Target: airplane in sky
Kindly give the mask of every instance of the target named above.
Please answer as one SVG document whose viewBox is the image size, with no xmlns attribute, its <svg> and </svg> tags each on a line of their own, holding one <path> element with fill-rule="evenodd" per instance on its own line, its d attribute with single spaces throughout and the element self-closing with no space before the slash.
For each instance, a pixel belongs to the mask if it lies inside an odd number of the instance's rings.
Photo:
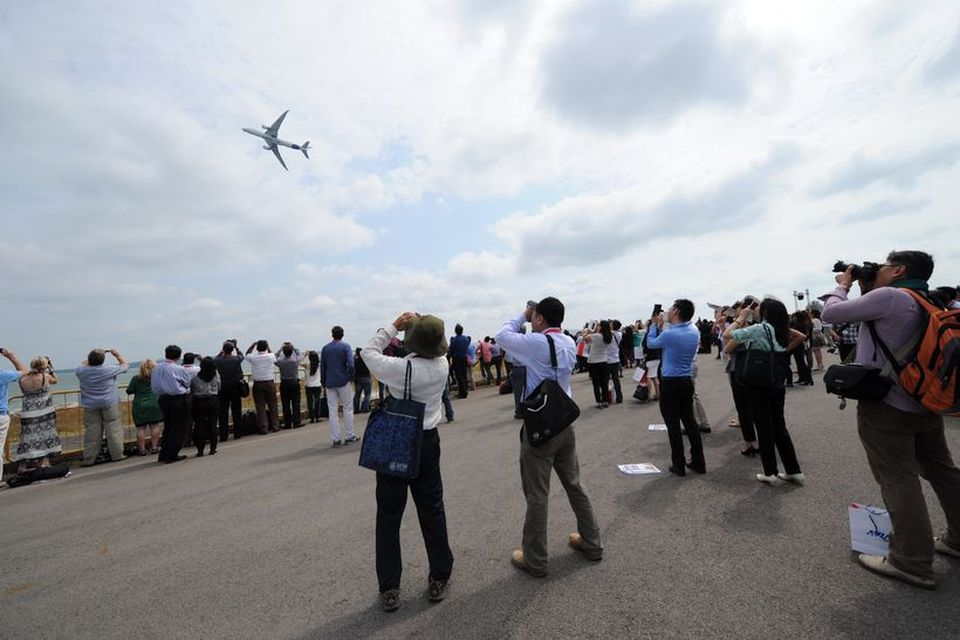
<svg viewBox="0 0 960 640">
<path fill-rule="evenodd" d="M 272 151 L 285 170 L 288 169 L 278 150 L 278 145 L 301 151 L 308 159 L 309 140 L 299 145 L 282 140 L 277 137 L 279 129 L 289 110 L 286 110 L 271 126 L 261 125 L 264 132 L 249 128 L 241 129 L 245 132 L 263 139 L 267 144 L 263 146 L 263 149 Z"/>
</svg>

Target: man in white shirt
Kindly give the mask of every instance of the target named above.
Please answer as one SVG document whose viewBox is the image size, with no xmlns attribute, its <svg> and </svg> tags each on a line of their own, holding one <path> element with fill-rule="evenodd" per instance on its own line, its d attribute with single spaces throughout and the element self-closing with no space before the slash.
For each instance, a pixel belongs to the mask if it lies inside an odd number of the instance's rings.
<svg viewBox="0 0 960 640">
<path fill-rule="evenodd" d="M 527 504 L 521 549 L 514 549 L 511 559 L 512 564 L 536 577 L 546 576 L 548 561 L 546 528 L 551 470 L 555 468 L 577 518 L 578 533 L 569 534 L 569 545 L 593 561 L 602 560 L 603 552 L 599 530 L 589 498 L 580 484 L 574 425 L 570 426 L 537 448 L 530 445 L 521 428 L 520 468 L 522 485 Z M 571 397 L 571 374 L 576 362 L 576 348 L 572 339 L 560 331 L 565 309 L 561 301 L 552 296 L 538 302 L 535 309 L 528 306 L 523 314 L 505 323 L 495 339 L 515 361 L 526 367 L 526 392 L 528 396 L 546 379 L 555 379 L 560 387 Z M 547 334 L 555 343 L 557 369 L 552 368 Z M 534 329 L 531 334 L 521 334 L 521 329 L 528 320 Z"/>
<path fill-rule="evenodd" d="M 274 370 L 276 358 L 270 350 L 268 342 L 262 339 L 251 344 L 246 353 L 246 359 L 251 365 L 251 378 L 253 382 L 252 394 L 255 404 L 259 431 L 262 435 L 270 431 L 279 431 L 279 426 L 276 389 Z M 253 353 L 255 347 L 257 352 Z"/>
</svg>

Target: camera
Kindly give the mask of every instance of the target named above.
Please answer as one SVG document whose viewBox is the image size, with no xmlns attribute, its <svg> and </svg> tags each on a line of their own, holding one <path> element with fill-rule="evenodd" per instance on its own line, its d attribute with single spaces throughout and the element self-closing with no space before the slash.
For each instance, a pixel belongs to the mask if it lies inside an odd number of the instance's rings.
<svg viewBox="0 0 960 640">
<path fill-rule="evenodd" d="M 866 282 L 873 282 L 875 279 L 880 267 L 878 263 L 864 261 L 862 265 L 844 263 L 842 260 L 838 260 L 833 266 L 833 273 L 842 273 L 852 266 L 853 268 L 851 274 L 854 279 Z"/>
</svg>

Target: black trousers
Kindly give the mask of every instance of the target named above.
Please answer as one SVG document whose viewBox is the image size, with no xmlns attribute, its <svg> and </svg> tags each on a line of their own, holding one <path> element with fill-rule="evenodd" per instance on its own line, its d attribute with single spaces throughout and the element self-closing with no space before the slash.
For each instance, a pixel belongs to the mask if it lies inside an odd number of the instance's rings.
<svg viewBox="0 0 960 640">
<path fill-rule="evenodd" d="M 198 453 L 203 453 L 208 441 L 211 453 L 216 451 L 218 439 L 219 398 L 215 396 L 202 397 L 193 397 L 193 414 L 194 420 L 193 441 Z"/>
<path fill-rule="evenodd" d="M 685 471 L 685 457 L 683 440 L 681 432 L 681 421 L 690 443 L 690 464 L 699 470 L 705 469 L 705 462 L 701 436 L 694 414 L 693 407 L 694 384 L 691 377 L 661 377 L 659 406 L 667 428 L 671 451 L 672 466 L 679 471 Z"/>
<path fill-rule="evenodd" d="M 467 371 L 467 357 L 453 356 L 452 362 L 457 388 L 457 398 L 466 398 L 468 394 Z"/>
<path fill-rule="evenodd" d="M 288 429 L 301 426 L 301 408 L 300 404 L 301 398 L 300 385 L 298 380 L 280 380 L 280 393 L 282 409 L 283 424 L 283 428 Z"/>
<path fill-rule="evenodd" d="M 621 388 L 620 375 L 621 371 L 619 363 L 608 363 L 608 374 L 612 380 L 615 396 L 615 400 L 617 403 L 621 403 L 623 399 L 622 389 Z"/>
<path fill-rule="evenodd" d="M 838 342 L 837 345 L 839 353 L 841 360 L 845 362 L 847 358 L 856 348 L 856 344 L 849 344 Z"/>
<path fill-rule="evenodd" d="M 735 407 L 742 434 L 743 440 L 748 443 L 757 441 L 757 437 L 754 422 L 745 388 L 736 382 L 732 373 L 728 376 Z"/>
<path fill-rule="evenodd" d="M 320 411 L 322 391 L 322 387 L 314 387 L 309 386 L 305 387 L 307 406 L 309 419 L 312 421 L 317 421 L 321 419 Z"/>
<path fill-rule="evenodd" d="M 513 391 L 515 406 L 515 416 L 520 414 L 520 405 L 524 397 L 526 378 L 526 366 L 512 365 L 510 374 Z"/>
<path fill-rule="evenodd" d="M 608 379 L 610 370 L 606 362 L 600 363 L 588 363 L 588 370 L 592 383 L 596 403 L 609 402 L 608 389 Z"/>
<path fill-rule="evenodd" d="M 440 440 L 437 428 L 424 431 L 420 463 L 420 472 L 417 478 L 409 481 L 378 473 L 376 477 L 376 566 L 380 593 L 400 586 L 402 570 L 402 559 L 400 543 L 400 527 L 407 500 L 408 487 L 415 503 L 429 563 L 429 577 L 438 580 L 447 580 L 452 572 L 453 556 L 448 541 L 440 466 Z"/>
<path fill-rule="evenodd" d="M 808 353 L 802 343 L 791 352 L 797 367 L 798 377 L 797 383 L 813 383 L 811 365 L 808 359 Z"/>
<path fill-rule="evenodd" d="M 785 393 L 784 388 L 767 388 L 745 387 L 746 394 L 750 405 L 759 440 L 760 455 L 764 474 L 769 476 L 778 474 L 777 453 L 782 461 L 786 474 L 794 474 L 801 472 L 791 437 L 786 429 L 784 413 Z"/>
<path fill-rule="evenodd" d="M 162 462 L 177 460 L 185 437 L 188 408 L 186 394 L 182 395 L 160 395 L 158 399 L 159 405 L 164 418 L 164 424 L 161 447 L 158 460 Z"/>
<path fill-rule="evenodd" d="M 502 380 L 502 371 L 503 355 L 493 358 L 493 364 L 495 368 L 496 372 L 496 384 L 499 385 Z"/>
<path fill-rule="evenodd" d="M 229 433 L 230 414 L 232 414 L 232 421 L 235 431 L 239 427 L 241 418 L 241 401 L 239 383 L 229 384 L 229 388 L 222 387 L 218 395 L 219 403 L 219 441 L 223 442 L 228 439 Z"/>
</svg>

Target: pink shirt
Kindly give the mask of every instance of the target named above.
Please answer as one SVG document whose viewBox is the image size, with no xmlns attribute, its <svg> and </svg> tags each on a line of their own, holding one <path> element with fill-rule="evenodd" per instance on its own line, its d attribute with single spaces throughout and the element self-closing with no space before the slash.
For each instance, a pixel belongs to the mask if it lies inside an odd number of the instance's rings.
<svg viewBox="0 0 960 640">
<path fill-rule="evenodd" d="M 483 362 L 488 363 L 492 361 L 492 344 L 484 341 L 479 343 L 480 356 Z"/>
</svg>

